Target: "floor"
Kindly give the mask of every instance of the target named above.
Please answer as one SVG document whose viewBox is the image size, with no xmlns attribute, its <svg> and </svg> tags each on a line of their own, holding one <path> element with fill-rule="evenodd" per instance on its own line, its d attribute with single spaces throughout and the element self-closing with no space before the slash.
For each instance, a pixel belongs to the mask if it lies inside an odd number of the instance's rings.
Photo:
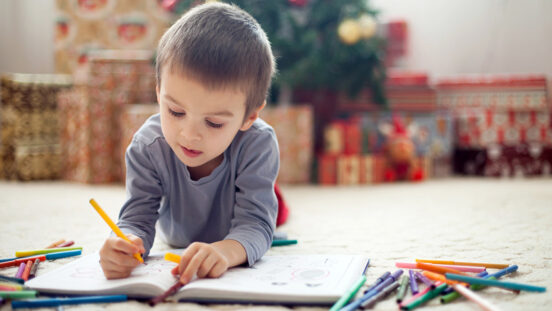
<svg viewBox="0 0 552 311">
<path fill-rule="evenodd" d="M 503 279 L 548 287 L 547 293 L 522 292 L 519 296 L 499 289 L 489 288 L 479 293 L 503 310 L 548 310 L 552 309 L 552 191 L 552 179 L 508 179 L 451 178 L 417 183 L 403 183 L 356 187 L 283 186 L 282 188 L 291 208 L 290 220 L 278 230 L 299 241 L 297 245 L 272 248 L 268 254 L 330 253 L 367 254 L 371 259 L 371 266 L 367 273 L 369 284 L 385 271 L 395 271 L 395 261 L 413 262 L 415 258 L 434 258 L 508 263 L 519 265 L 519 271 Z M 95 186 L 61 182 L 41 182 L 23 183 L 0 181 L 0 258 L 12 257 L 14 250 L 40 248 L 60 238 L 71 239 L 84 248 L 84 255 L 98 250 L 109 233 L 106 225 L 98 217 L 87 201 L 94 197 L 114 219 L 125 198 L 124 188 L 119 185 Z M 186 303 L 174 304 L 167 303 L 155 307 L 161 310 L 287 310 L 282 306 L 204 305 Z M 84 305 L 67 309 L 93 310 L 106 308 L 112 310 L 150 310 L 149 306 L 134 301 L 125 303 L 108 305 Z M 478 310 L 478 306 L 462 298 L 453 303 L 441 306 L 437 301 L 432 301 L 421 310 Z M 394 299 L 388 299 L 376 305 L 375 310 L 398 310 Z M 72 259 L 62 259 L 42 265 L 38 273 L 44 273 Z M 295 310 L 325 310 L 317 307 L 296 307 Z M 167 248 L 160 242 L 156 242 L 153 250 Z M 2 274 L 13 274 L 11 270 L 1 270 Z M 0 310 L 9 310 L 10 306 L 4 305 Z"/>
</svg>

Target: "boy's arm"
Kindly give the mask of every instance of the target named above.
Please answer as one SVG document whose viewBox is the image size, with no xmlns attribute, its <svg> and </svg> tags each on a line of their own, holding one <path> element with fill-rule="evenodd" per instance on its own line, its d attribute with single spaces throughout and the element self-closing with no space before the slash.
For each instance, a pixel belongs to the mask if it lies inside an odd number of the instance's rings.
<svg viewBox="0 0 552 311">
<path fill-rule="evenodd" d="M 242 147 L 240 151 L 241 157 L 238 161 L 237 176 L 235 182 L 236 189 L 234 212 L 230 231 L 224 240 L 234 240 L 240 243 L 245 250 L 249 267 L 263 256 L 270 247 L 275 227 L 278 205 L 274 190 L 274 186 L 279 168 L 279 152 L 276 137 L 272 130 L 266 130 L 249 139 Z"/>
<path fill-rule="evenodd" d="M 221 240 L 223 241 L 218 241 L 211 244 L 228 260 L 228 266 L 232 267 L 240 265 L 246 262 L 247 258 L 246 251 L 242 244 L 235 240 Z"/>
<path fill-rule="evenodd" d="M 148 145 L 140 141 L 135 137 L 126 152 L 126 185 L 127 199 L 120 211 L 118 224 L 123 232 L 134 234 L 142 239 L 145 250 L 146 257 L 153 244 L 155 233 L 155 224 L 159 216 L 158 211 L 163 191 L 162 186 L 155 164 L 148 149 Z"/>
</svg>

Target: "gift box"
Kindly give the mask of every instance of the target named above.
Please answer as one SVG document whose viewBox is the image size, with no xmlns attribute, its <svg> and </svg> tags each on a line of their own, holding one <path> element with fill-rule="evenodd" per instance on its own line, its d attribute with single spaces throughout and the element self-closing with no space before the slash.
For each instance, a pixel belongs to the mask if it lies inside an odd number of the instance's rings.
<svg viewBox="0 0 552 311">
<path fill-rule="evenodd" d="M 19 179 L 28 180 L 35 179 L 54 178 L 59 175 L 59 165 L 50 165 L 52 161 L 59 161 L 59 122 L 57 108 L 57 94 L 71 85 L 71 77 L 66 75 L 34 74 L 10 74 L 2 76 L 1 81 L 2 104 L 0 116 L 0 142 L 2 146 L 2 169 L 0 176 L 9 179 Z M 26 167 L 28 163 L 32 163 L 32 167 Z M 39 172 L 36 168 L 44 166 Z"/>
<path fill-rule="evenodd" d="M 295 106 L 267 107 L 261 112 L 261 118 L 273 127 L 277 136 L 280 152 L 280 169 L 278 179 L 278 183 L 308 183 L 310 182 L 314 148 L 313 125 L 313 112 L 311 106 L 303 105 Z"/>
<path fill-rule="evenodd" d="M 459 148 L 455 150 L 454 163 L 455 172 L 462 174 L 497 177 L 518 177 L 541 176 L 550 176 L 552 173 L 552 147 L 539 144 L 520 144 L 515 146 L 493 145 L 485 149 L 479 148 Z"/>
<path fill-rule="evenodd" d="M 159 112 L 159 105 L 156 103 L 145 103 L 143 104 L 130 104 L 124 106 L 120 124 L 125 125 L 121 127 L 122 134 L 121 132 L 120 156 L 122 165 L 121 166 L 121 180 L 124 181 L 126 176 L 125 161 L 125 155 L 127 147 L 131 142 L 134 135 L 149 117 Z"/>
<path fill-rule="evenodd" d="M 88 64 L 75 74 L 75 80 L 76 86 L 71 90 L 59 95 L 59 105 L 62 123 L 61 150 L 64 162 L 62 175 L 65 179 L 88 183 L 109 183 L 122 181 L 123 161 L 121 155 L 121 148 L 123 131 L 121 125 L 121 120 L 125 105 L 129 105 L 144 100 L 150 102 L 155 96 L 155 78 L 154 69 L 151 60 L 153 56 L 152 52 L 139 50 L 113 51 L 94 51 L 89 54 Z"/>
<path fill-rule="evenodd" d="M 331 155 L 322 155 L 318 157 L 318 183 L 324 185 L 333 185 L 337 184 L 337 156 Z"/>
<path fill-rule="evenodd" d="M 166 9 L 163 1 L 141 0 L 120 0 L 88 1 L 56 0 L 56 15 L 54 36 L 55 72 L 71 74 L 87 61 L 87 52 L 92 50 L 109 49 L 127 50 L 132 49 L 145 49 L 154 51 L 160 38 L 166 30 L 179 16 Z M 146 100 L 142 102 L 150 102 Z"/>
<path fill-rule="evenodd" d="M 464 148 L 468 147 L 481 148 L 485 148 L 489 146 L 498 144 L 511 146 L 528 143 L 535 143 L 547 145 L 552 145 L 552 128 L 549 110 L 530 110 L 526 111 L 516 110 L 505 111 L 501 110 L 485 109 L 458 108 L 456 111 L 456 146 Z"/>
</svg>

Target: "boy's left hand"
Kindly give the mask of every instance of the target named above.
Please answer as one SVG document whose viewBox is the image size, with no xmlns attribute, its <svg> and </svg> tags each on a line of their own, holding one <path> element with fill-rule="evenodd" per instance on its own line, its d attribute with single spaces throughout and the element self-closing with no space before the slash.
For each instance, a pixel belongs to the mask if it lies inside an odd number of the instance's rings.
<svg viewBox="0 0 552 311">
<path fill-rule="evenodd" d="M 180 264 L 171 271 L 175 275 L 180 275 L 180 282 L 186 284 L 190 282 L 195 274 L 199 278 L 209 277 L 216 278 L 220 276 L 229 269 L 230 263 L 224 254 L 214 245 L 200 242 L 191 243 L 182 254 Z"/>
</svg>

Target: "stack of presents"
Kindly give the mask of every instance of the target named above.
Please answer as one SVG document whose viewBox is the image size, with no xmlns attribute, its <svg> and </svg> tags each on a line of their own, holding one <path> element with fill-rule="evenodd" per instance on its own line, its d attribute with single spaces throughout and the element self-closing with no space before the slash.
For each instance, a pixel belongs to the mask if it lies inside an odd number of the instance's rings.
<svg viewBox="0 0 552 311">
<path fill-rule="evenodd" d="M 108 183 L 124 181 L 124 152 L 134 133 L 147 118 L 158 111 L 158 106 L 155 102 L 155 75 L 151 51 L 139 50 L 105 50 L 88 53 L 88 63 L 72 76 L 60 75 L 3 75 L 0 93 L 2 94 L 2 111 L 0 119 L 1 146 L 0 153 L 0 178 L 28 180 L 62 178 L 68 180 L 89 183 Z"/>
<path fill-rule="evenodd" d="M 321 184 L 365 184 L 401 180 L 420 180 L 457 174 L 502 177 L 550 175 L 552 164 L 552 124 L 546 76 L 506 76 L 442 79 L 434 85 L 429 85 L 427 75 L 420 73 L 391 73 L 386 86 L 388 105 L 385 109 L 372 104 L 368 92 L 354 99 L 341 97 L 338 104 L 343 116 L 326 126 L 324 133 L 324 150 L 317 158 L 317 181 Z"/>
</svg>

